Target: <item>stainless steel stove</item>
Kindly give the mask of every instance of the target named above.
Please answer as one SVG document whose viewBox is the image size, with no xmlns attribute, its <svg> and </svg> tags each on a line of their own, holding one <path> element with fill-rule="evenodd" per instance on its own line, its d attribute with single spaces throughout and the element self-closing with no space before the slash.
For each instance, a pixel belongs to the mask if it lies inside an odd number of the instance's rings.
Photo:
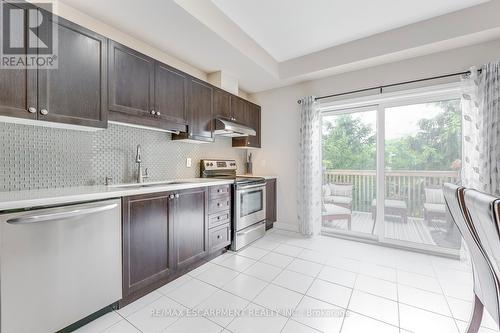
<svg viewBox="0 0 500 333">
<path fill-rule="evenodd" d="M 266 180 L 260 177 L 242 176 L 237 176 L 237 168 L 236 161 L 232 160 L 201 160 L 200 167 L 200 174 L 202 178 L 213 178 L 234 179 L 232 209 L 233 214 L 232 233 L 232 241 L 231 250 L 237 251 L 262 237 L 265 233 L 266 203 Z"/>
</svg>

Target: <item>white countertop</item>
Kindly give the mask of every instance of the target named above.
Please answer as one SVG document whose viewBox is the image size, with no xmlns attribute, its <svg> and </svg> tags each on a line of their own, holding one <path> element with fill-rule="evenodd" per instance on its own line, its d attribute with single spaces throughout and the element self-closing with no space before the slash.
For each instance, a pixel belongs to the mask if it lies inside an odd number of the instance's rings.
<svg viewBox="0 0 500 333">
<path fill-rule="evenodd" d="M 237 176 L 246 177 L 259 177 L 263 178 L 267 180 L 268 179 L 277 179 L 278 177 L 279 176 L 271 175 L 263 175 L 247 174 L 242 174 Z"/>
<path fill-rule="evenodd" d="M 161 184 L 149 187 L 130 188 L 107 186 L 102 185 L 60 188 L 4 192 L 0 192 L 0 211 L 43 206 L 48 206 L 81 202 L 107 199 L 133 195 L 180 190 L 208 186 L 231 184 L 235 180 L 225 179 L 217 179 L 194 178 L 190 179 L 170 180 L 173 181 L 181 181 L 184 183 L 178 184 Z M 144 183 L 147 184 L 161 183 L 162 182 Z"/>
</svg>

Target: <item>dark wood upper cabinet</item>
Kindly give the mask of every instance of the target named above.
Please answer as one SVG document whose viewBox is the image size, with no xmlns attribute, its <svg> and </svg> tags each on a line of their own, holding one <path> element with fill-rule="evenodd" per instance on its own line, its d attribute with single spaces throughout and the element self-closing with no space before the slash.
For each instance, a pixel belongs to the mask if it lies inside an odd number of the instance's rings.
<svg viewBox="0 0 500 333">
<path fill-rule="evenodd" d="M 109 76 L 108 80 L 110 120 L 124 123 L 173 131 L 185 131 L 187 121 L 186 117 L 187 101 L 187 75 L 134 50 L 110 40 L 109 53 Z"/>
<path fill-rule="evenodd" d="M 232 147 L 261 148 L 261 109 L 258 105 L 242 100 L 245 105 L 244 107 L 240 106 L 238 107 L 243 110 L 242 120 L 241 123 L 248 126 L 252 128 L 257 132 L 255 136 L 233 138 L 232 143 Z"/>
<path fill-rule="evenodd" d="M 154 88 L 155 60 L 132 49 L 110 40 L 109 45 L 109 75 L 108 79 L 109 95 L 109 110 L 120 113 L 133 116 L 151 116 L 151 113 L 154 109 Z"/>
<path fill-rule="evenodd" d="M 187 125 L 187 120 L 186 112 L 187 106 L 187 98 L 188 80 L 187 75 L 168 66 L 158 62 L 156 62 L 155 67 L 155 110 L 158 116 L 178 124 Z"/>
<path fill-rule="evenodd" d="M 17 3 L 7 3 L 3 6 L 12 6 L 24 10 L 25 20 L 24 37 L 29 36 L 29 31 L 36 29 L 39 36 L 50 33 L 48 26 L 58 31 L 58 69 L 1 69 L 0 74 L 0 116 L 23 118 L 75 125 L 106 128 L 108 120 L 122 123 L 176 132 L 172 138 L 176 140 L 188 140 L 213 142 L 214 118 L 220 117 L 252 127 L 258 132 L 256 137 L 233 139 L 233 147 L 260 148 L 260 107 L 201 80 L 194 78 L 183 72 L 62 18 L 57 18 L 38 28 L 28 27 L 27 12 L 33 5 Z M 29 50 L 25 44 L 25 53 Z"/>
<path fill-rule="evenodd" d="M 213 134 L 213 89 L 211 85 L 198 79 L 191 78 L 189 83 L 188 102 L 187 114 L 188 122 L 188 131 L 172 137 L 175 140 L 194 140 L 211 142 L 214 141 Z"/>
<path fill-rule="evenodd" d="M 206 188 L 194 188 L 196 189 L 185 190 L 178 192 L 178 196 L 174 201 L 175 206 L 174 213 L 174 220 L 175 257 L 174 262 L 178 271 L 189 270 L 195 263 L 209 255 L 208 212 L 208 192 Z"/>
<path fill-rule="evenodd" d="M 231 95 L 228 93 L 220 89 L 214 89 L 214 99 L 213 106 L 214 118 L 220 117 L 225 119 L 232 120 L 233 116 L 231 110 Z"/>
<path fill-rule="evenodd" d="M 276 179 L 268 179 L 266 182 L 266 230 L 267 230 L 273 227 L 273 223 L 277 221 L 277 186 Z"/>
<path fill-rule="evenodd" d="M 38 119 L 53 122 L 104 128 L 107 127 L 107 98 L 106 77 L 107 73 L 106 66 L 107 40 L 106 38 L 62 18 L 58 18 L 51 22 L 53 29 L 57 29 L 58 35 L 58 69 L 38 69 L 38 108 L 39 114 Z"/>
<path fill-rule="evenodd" d="M 174 267 L 173 256 L 173 248 L 172 217 L 170 193 L 156 193 L 123 198 L 122 212 L 123 262 L 123 297 L 127 303 L 139 297 L 142 289 L 157 283 L 166 282 Z"/>
<path fill-rule="evenodd" d="M 248 146 L 254 148 L 261 148 L 261 107 L 252 103 L 248 103 L 248 107 L 247 111 L 248 117 L 248 125 L 256 131 L 256 136 L 249 136 L 247 143 L 249 140 Z"/>
<path fill-rule="evenodd" d="M 36 80 L 36 70 L 18 69 L 0 69 L 0 115 L 5 116 L 33 119 L 37 119 L 37 111 Z M 16 9 L 23 9 L 20 4 L 8 3 L 2 3 L 5 12 L 8 8 Z M 24 54 L 26 54 L 27 40 L 25 37 Z M 24 27 L 24 35 L 27 35 L 27 24 Z M 3 24 L 3 17 L 0 17 L 0 24 Z M 26 18 L 27 12 L 25 9 L 24 13 Z M 31 112 L 29 111 L 31 107 Z"/>
<path fill-rule="evenodd" d="M 233 95 L 231 95 L 231 111 L 233 119 L 233 121 L 246 125 L 248 122 L 248 102 L 247 102 L 243 99 Z"/>
<path fill-rule="evenodd" d="M 47 15 L 50 22 L 37 28 L 37 33 L 43 40 L 44 35 L 50 33 L 50 28 L 57 30 L 57 67 L 49 69 L 0 69 L 0 115 L 40 120 L 53 122 L 102 128 L 107 127 L 106 55 L 107 49 L 107 39 L 91 31 L 62 18 L 53 19 L 52 15 Z M 10 4 L 2 4 L 6 6 L 14 6 L 21 8 L 31 7 L 34 5 Z M 29 35 L 27 23 L 24 29 L 25 37 Z M 27 11 L 25 11 L 25 23 L 27 16 Z"/>
</svg>

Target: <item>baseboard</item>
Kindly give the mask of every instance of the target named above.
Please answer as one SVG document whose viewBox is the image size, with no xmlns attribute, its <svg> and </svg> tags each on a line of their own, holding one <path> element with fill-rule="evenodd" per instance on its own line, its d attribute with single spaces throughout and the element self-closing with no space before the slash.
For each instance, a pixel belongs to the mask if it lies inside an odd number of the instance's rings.
<svg viewBox="0 0 500 333">
<path fill-rule="evenodd" d="M 296 232 L 300 232 L 299 231 L 298 225 L 289 223 L 279 222 L 275 222 L 273 226 L 274 228 L 284 230 Z"/>
</svg>

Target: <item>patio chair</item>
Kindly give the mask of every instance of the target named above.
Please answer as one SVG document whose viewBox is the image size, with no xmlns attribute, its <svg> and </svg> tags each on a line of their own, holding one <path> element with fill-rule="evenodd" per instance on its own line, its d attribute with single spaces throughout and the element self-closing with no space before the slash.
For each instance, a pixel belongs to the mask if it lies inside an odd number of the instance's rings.
<svg viewBox="0 0 500 333">
<path fill-rule="evenodd" d="M 406 202 L 402 200 L 386 199 L 384 202 L 384 207 L 385 215 L 398 216 L 403 223 L 408 223 L 408 208 Z M 371 205 L 371 209 L 372 219 L 374 222 L 373 228 L 375 228 L 376 217 L 377 213 L 377 200 L 373 198 Z"/>
<path fill-rule="evenodd" d="M 447 222 L 446 213 L 446 208 L 445 199 L 443 193 L 443 189 L 440 187 L 426 187 L 424 190 L 425 194 L 424 211 L 424 220 L 428 223 L 434 220 L 438 220 Z"/>
<path fill-rule="evenodd" d="M 348 208 L 338 205 L 332 204 L 323 204 L 322 218 L 323 222 L 338 220 L 347 220 L 347 229 L 351 231 L 352 209 Z"/>
<path fill-rule="evenodd" d="M 352 210 L 353 192 L 353 183 L 331 183 L 323 185 L 323 202 L 326 204 L 331 204 L 343 207 Z"/>
</svg>

